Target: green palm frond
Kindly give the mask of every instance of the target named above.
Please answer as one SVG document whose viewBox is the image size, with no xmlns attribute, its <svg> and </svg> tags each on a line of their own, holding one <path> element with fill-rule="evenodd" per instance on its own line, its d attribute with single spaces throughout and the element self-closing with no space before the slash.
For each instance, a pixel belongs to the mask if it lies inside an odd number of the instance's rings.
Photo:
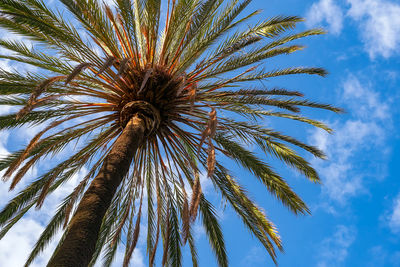
<svg viewBox="0 0 400 267">
<path fill-rule="evenodd" d="M 217 218 L 215 209 L 210 202 L 207 201 L 203 195 L 201 198 L 199 210 L 202 218 L 202 222 L 206 232 L 210 244 L 217 259 L 219 266 L 224 266 L 222 267 L 228 266 L 228 260 L 227 253 L 221 227 Z"/>
<path fill-rule="evenodd" d="M 286 206 L 293 212 L 296 214 L 302 214 L 309 213 L 309 210 L 303 201 L 292 190 L 284 180 L 267 165 L 264 163 L 251 152 L 247 150 L 239 144 L 229 140 L 233 137 L 217 136 L 215 139 L 217 143 L 221 145 L 232 159 L 236 160 L 241 165 L 246 168 L 256 176 L 267 188 L 275 196 Z"/>
<path fill-rule="evenodd" d="M 17 53 L 18 56 L 5 56 L 1 55 L 0 57 L 28 64 L 45 69 L 53 72 L 65 74 L 69 74 L 73 69 L 67 62 L 64 62 L 57 58 L 56 57 L 47 55 L 44 53 L 31 49 L 21 42 L 14 41 L 0 40 L 0 46 L 7 49 Z"/>
<path fill-rule="evenodd" d="M 266 249 L 274 261 L 276 262 L 275 246 L 276 247 L 282 250 L 281 240 L 274 225 L 267 219 L 265 215 L 247 196 L 245 190 L 236 183 L 222 166 L 218 166 L 215 175 L 214 180 L 223 195 L 231 204 L 234 209 L 241 218 L 244 223 L 263 245 Z"/>
</svg>

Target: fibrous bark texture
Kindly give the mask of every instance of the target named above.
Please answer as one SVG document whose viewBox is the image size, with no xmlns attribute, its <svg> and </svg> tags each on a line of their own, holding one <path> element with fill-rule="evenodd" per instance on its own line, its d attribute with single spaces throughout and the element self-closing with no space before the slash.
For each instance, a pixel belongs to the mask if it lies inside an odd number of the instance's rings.
<svg viewBox="0 0 400 267">
<path fill-rule="evenodd" d="M 105 157 L 104 162 L 97 175 L 85 193 L 77 209 L 68 226 L 66 235 L 63 242 L 50 261 L 47 266 L 52 267 L 84 267 L 88 266 L 94 252 L 103 218 L 111 203 L 113 197 L 122 180 L 127 173 L 133 157 L 144 138 L 146 128 L 144 120 L 137 115 L 132 117 L 124 129 L 122 133 L 117 139 L 108 155 Z"/>
</svg>

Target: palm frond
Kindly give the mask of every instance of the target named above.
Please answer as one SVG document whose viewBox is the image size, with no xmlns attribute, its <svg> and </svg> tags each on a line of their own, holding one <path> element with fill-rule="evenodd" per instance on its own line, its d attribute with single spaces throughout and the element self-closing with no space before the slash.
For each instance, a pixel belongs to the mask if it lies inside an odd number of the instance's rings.
<svg viewBox="0 0 400 267">
<path fill-rule="evenodd" d="M 219 266 L 224 267 L 228 266 L 228 259 L 223 236 L 216 214 L 214 207 L 202 195 L 200 203 L 200 210 L 202 222 L 206 232 L 210 244 L 213 249 L 214 254 L 216 255 Z"/>
<path fill-rule="evenodd" d="M 260 241 L 264 246 L 276 264 L 276 258 L 275 247 L 282 250 L 281 240 L 274 225 L 269 221 L 264 213 L 248 198 L 244 189 L 239 186 L 222 166 L 218 166 L 214 178 L 214 182 L 220 189 L 224 197 L 227 199 L 249 229 Z"/>
<path fill-rule="evenodd" d="M 268 166 L 251 152 L 246 149 L 235 142 L 231 141 L 231 138 L 219 135 L 215 138 L 217 143 L 218 143 L 228 152 L 230 157 L 235 160 L 254 174 L 268 189 L 276 197 L 295 214 L 304 214 L 309 213 L 309 209 L 299 196 L 295 194 L 285 181 Z"/>
<path fill-rule="evenodd" d="M 11 179 L 11 190 L 25 177 L 29 170 L 45 161 L 52 165 L 47 172 L 41 173 L 4 206 L 0 212 L 0 240 L 34 205 L 39 209 L 50 195 L 84 167 L 90 170 L 63 201 L 38 240 L 25 264 L 29 266 L 64 225 L 65 231 L 51 260 L 56 258 L 73 224 L 79 201 L 85 202 L 85 190 L 95 183 L 97 175 L 104 171 L 101 167 L 117 144 L 134 118 L 141 122 L 144 136 L 126 161 L 126 171 L 110 193 L 107 206 L 93 229 L 100 229 L 96 243 L 86 247 L 94 247 L 89 266 L 95 266 L 101 258 L 104 266 L 111 266 L 120 247 L 125 246 L 123 266 L 128 266 L 138 241 L 143 220 L 147 221 L 147 250 L 149 266 L 182 266 L 183 247 L 188 244 L 194 266 L 198 266 L 199 257 L 193 235 L 193 222 L 201 221 L 219 266 L 228 266 L 228 257 L 216 210 L 203 194 L 199 173 L 205 170 L 215 189 L 232 207 L 244 224 L 266 249 L 273 261 L 277 264 L 277 250 L 282 250 L 282 244 L 276 229 L 264 211 L 251 199 L 238 178 L 228 171 L 228 164 L 234 162 L 248 171 L 276 198 L 294 214 L 309 214 L 307 206 L 268 162 L 272 158 L 300 173 L 313 182 L 321 182 L 318 173 L 301 154 L 305 151 L 319 158 L 325 158 L 324 153 L 314 146 L 275 129 L 260 126 L 265 118 L 285 119 L 332 132 L 331 128 L 321 121 L 302 115 L 303 107 L 340 113 L 341 109 L 331 105 L 307 100 L 301 92 L 288 89 L 254 86 L 253 82 L 286 75 L 303 74 L 324 76 L 328 73 L 319 67 L 261 67 L 268 59 L 300 51 L 304 46 L 290 43 L 306 37 L 323 34 L 324 30 L 314 29 L 298 32 L 291 31 L 304 19 L 294 16 L 276 16 L 252 25 L 251 19 L 260 14 L 259 10 L 243 13 L 252 0 L 115 0 L 112 7 L 99 0 L 58 0 L 62 5 L 52 8 L 41 0 L 1 0 L 0 5 L 0 28 L 30 40 L 31 46 L 22 41 L 0 40 L 0 46 L 8 52 L 0 54 L 0 58 L 36 67 L 24 72 L 0 70 L 0 105 L 11 106 L 11 113 L 0 117 L 0 130 L 12 130 L 25 126 L 38 126 L 42 128 L 23 149 L 0 158 L 0 171 L 5 170 L 3 180 Z M 74 152 L 56 163 L 49 159 L 75 144 Z M 256 146 L 257 151 L 252 152 L 243 144 Z"/>
</svg>

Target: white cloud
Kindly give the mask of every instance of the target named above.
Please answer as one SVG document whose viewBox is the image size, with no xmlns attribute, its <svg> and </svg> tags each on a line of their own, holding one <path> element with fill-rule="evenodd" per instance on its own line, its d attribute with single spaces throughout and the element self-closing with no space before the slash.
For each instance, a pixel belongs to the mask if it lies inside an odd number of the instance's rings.
<svg viewBox="0 0 400 267">
<path fill-rule="evenodd" d="M 26 214 L 6 235 L 0 242 L 0 266 L 23 266 L 27 258 L 40 235 L 45 228 L 47 223 L 54 214 L 58 206 L 67 194 L 70 193 L 87 171 L 84 169 L 71 178 L 67 183 L 57 190 L 46 199 L 42 208 L 37 212 L 34 208 Z M 7 192 L 8 188 L 6 184 L 2 184 L 0 188 L 0 207 L 3 207 L 8 200 L 27 184 L 27 181 L 35 177 L 36 169 L 25 177 L 13 192 Z M 50 258 L 61 236 L 61 230 L 53 239 L 46 248 L 35 260 L 32 266 L 37 267 L 45 266 Z M 145 267 L 144 258 L 139 245 L 138 248 L 134 251 L 131 262 L 131 266 L 136 267 Z M 112 266 L 116 267 L 122 265 L 124 250 L 121 246 L 117 253 L 115 261 Z"/>
<path fill-rule="evenodd" d="M 313 4 L 310 8 L 306 16 L 307 20 L 306 22 L 308 26 L 313 27 L 316 25 L 325 24 L 328 26 L 330 33 L 337 35 L 340 33 L 343 27 L 343 13 L 341 9 L 335 2 L 335 0 L 321 0 Z"/>
<path fill-rule="evenodd" d="M 8 72 L 12 70 L 11 65 L 10 67 L 10 63 L 8 59 L 1 59 L 0 62 L 0 69 L 5 71 L 9 71 Z"/>
<path fill-rule="evenodd" d="M 243 259 L 241 262 L 241 266 L 249 266 L 247 267 L 256 266 L 265 266 L 267 261 L 268 261 L 267 254 L 265 253 L 265 249 L 259 246 L 254 246 L 250 248 L 249 247 L 247 254 Z"/>
<path fill-rule="evenodd" d="M 328 0 L 320 0 L 312 5 L 306 14 L 308 27 L 313 27 L 317 25 L 321 25 L 327 27 L 332 34 L 339 35 L 344 27 L 345 19 L 348 18 L 357 23 L 360 37 L 366 51 L 372 59 L 380 56 L 387 58 L 394 55 L 399 54 L 400 44 L 400 4 L 398 1 L 378 0 L 346 0 L 346 7 L 344 1 Z"/>
<path fill-rule="evenodd" d="M 115 6 L 115 1 L 113 0 L 103 0 L 104 3 L 111 7 Z"/>
<path fill-rule="evenodd" d="M 367 85 L 362 85 L 358 79 L 353 75 L 349 75 L 343 86 L 343 97 L 346 102 L 350 105 L 353 112 L 355 112 L 358 117 L 369 120 L 374 119 L 382 120 L 389 119 L 391 113 L 390 112 L 388 103 L 381 101 L 378 93 L 374 91 Z"/>
<path fill-rule="evenodd" d="M 323 190 L 331 199 L 344 204 L 348 198 L 364 192 L 363 183 L 364 174 L 357 174 L 354 170 L 352 159 L 354 159 L 364 145 L 368 144 L 367 140 L 376 140 L 381 134 L 381 130 L 377 124 L 365 122 L 358 120 L 350 120 L 342 125 L 338 123 L 333 126 L 335 133 L 333 136 L 319 130 L 315 132 L 312 138 L 317 146 L 326 151 L 329 159 L 325 162 L 318 162 L 316 165 L 318 170 L 323 176 Z"/>
<path fill-rule="evenodd" d="M 16 224 L 15 224 L 0 242 L 0 266 L 23 266 L 27 258 L 40 235 L 45 228 L 46 224 L 54 214 L 59 204 L 66 194 L 62 195 L 63 191 L 63 188 L 59 193 L 53 194 L 48 197 L 40 211 L 36 211 L 34 208 L 30 211 Z M 37 177 L 37 169 L 30 170 L 13 191 L 8 192 L 9 185 L 10 181 L 1 184 L 0 189 L 0 208 L 3 208 L 8 201 L 13 197 L 31 181 Z M 46 248 L 35 260 L 31 266 L 36 267 L 45 266 L 48 260 L 51 256 L 61 236 L 61 232 L 59 232 L 53 239 Z M 76 179 L 72 178 L 65 186 L 69 187 L 71 183 L 76 183 Z"/>
<path fill-rule="evenodd" d="M 342 266 L 346 259 L 348 255 L 348 250 L 349 248 L 355 240 L 356 236 L 356 231 L 352 227 L 348 227 L 343 225 L 338 225 L 335 233 L 331 237 L 324 240 L 321 245 L 320 248 L 319 260 L 317 264 L 318 267 L 325 267 Z"/>
<path fill-rule="evenodd" d="M 133 253 L 130 262 L 130 266 L 133 267 L 145 267 L 143 254 L 140 249 L 136 248 Z M 119 247 L 116 253 L 114 261 L 112 265 L 112 267 L 118 267 L 123 266 L 123 263 L 125 251 L 126 250 L 121 247 Z M 102 266 L 101 261 L 97 260 L 99 261 L 95 264 L 95 267 L 99 267 Z"/>
<path fill-rule="evenodd" d="M 369 265 L 367 266 L 385 266 L 385 261 L 386 261 L 388 256 L 388 252 L 380 245 L 377 245 L 368 250 L 369 253 L 367 254 L 370 258 L 368 262 L 369 262 Z"/>
<path fill-rule="evenodd" d="M 368 253 L 365 253 L 365 258 L 366 262 L 368 262 L 365 266 L 375 267 L 376 266 L 400 266 L 400 251 L 396 251 L 395 249 L 389 249 L 383 245 L 381 244 L 382 245 L 378 245 L 371 247 L 368 251 Z"/>
<path fill-rule="evenodd" d="M 387 222 L 391 230 L 395 233 L 400 233 L 400 193 L 394 201 L 392 210 L 387 219 L 388 220 Z"/>
<path fill-rule="evenodd" d="M 134 251 L 130 262 L 132 267 L 145 267 L 143 254 L 140 249 L 135 249 Z M 113 264 L 116 266 L 120 266 L 122 265 Z"/>
<path fill-rule="evenodd" d="M 15 69 L 17 69 L 19 73 L 34 71 L 38 69 L 38 67 L 31 65 L 7 59 L 0 59 L 0 69 L 3 70 L 11 72 Z M 33 49 L 33 42 L 27 38 L 17 34 L 15 34 L 3 29 L 0 29 L 0 35 L 8 41 L 13 41 L 20 42 L 26 45 L 29 49 Z M 0 55 L 17 55 L 17 53 L 0 46 Z"/>
<path fill-rule="evenodd" d="M 379 55 L 387 58 L 399 52 L 400 46 L 400 2 L 395 2 L 380 0 L 346 0 L 351 6 L 348 11 L 347 15 L 359 23 L 360 30 L 366 50 L 372 59 Z"/>
<path fill-rule="evenodd" d="M 3 157 L 9 154 L 9 152 L 6 147 L 6 142 L 8 139 L 9 133 L 5 131 L 1 131 L 0 134 L 0 157 Z"/>
<path fill-rule="evenodd" d="M 389 111 L 389 104 L 382 101 L 380 95 L 371 88 L 371 85 L 363 84 L 354 75 L 349 75 L 343 84 L 342 97 L 343 102 L 347 107 L 347 111 L 350 116 L 346 121 L 331 123 L 336 132 L 332 135 L 320 130 L 314 130 L 311 137 L 312 143 L 316 145 L 327 153 L 329 161 L 314 160 L 314 164 L 321 175 L 324 185 L 322 189 L 325 195 L 340 204 L 345 204 L 349 198 L 368 192 L 364 185 L 367 179 L 374 179 L 379 180 L 384 178 L 384 168 L 389 148 L 385 146 L 385 141 L 387 137 L 387 129 L 391 124 L 391 119 Z M 373 152 L 376 159 L 373 163 L 368 161 L 369 168 L 366 170 L 360 166 L 366 166 L 361 162 L 370 160 L 366 156 Z M 379 150 L 375 149 L 379 146 Z"/>
<path fill-rule="evenodd" d="M 40 223 L 33 219 L 27 219 L 23 218 L 0 242 L 0 266 L 23 266 L 25 262 L 29 252 L 32 248 L 35 242 L 40 235 L 44 228 Z M 50 253 L 47 249 L 43 254 L 40 255 L 32 266 L 37 267 L 44 266 L 46 263 L 46 259 L 50 257 Z"/>
<path fill-rule="evenodd" d="M 9 105 L 0 105 L 0 116 L 6 115 L 12 113 L 10 112 L 14 110 L 14 107 Z M 1 62 L 0 64 L 1 65 Z M 1 67 L 0 68 L 1 70 Z"/>
</svg>

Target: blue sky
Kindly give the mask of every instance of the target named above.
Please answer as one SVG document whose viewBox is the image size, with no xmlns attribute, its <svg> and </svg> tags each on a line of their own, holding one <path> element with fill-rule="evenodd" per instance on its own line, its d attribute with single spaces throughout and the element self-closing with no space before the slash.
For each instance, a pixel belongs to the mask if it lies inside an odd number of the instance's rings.
<svg viewBox="0 0 400 267">
<path fill-rule="evenodd" d="M 323 186 L 312 184 L 289 169 L 284 169 L 276 162 L 271 163 L 306 201 L 312 211 L 312 216 L 297 217 L 288 212 L 279 202 L 275 200 L 246 173 L 239 170 L 235 171 L 240 179 L 278 227 L 285 247 L 285 253 L 278 255 L 279 266 L 400 266 L 400 155 L 399 126 L 400 72 L 400 0 L 321 0 L 317 1 L 271 0 L 254 0 L 247 10 L 264 9 L 259 19 L 281 14 L 303 16 L 308 20 L 300 26 L 298 30 L 315 27 L 323 27 L 330 32 L 326 35 L 297 42 L 308 46 L 306 50 L 270 62 L 279 66 L 318 66 L 326 68 L 330 74 L 327 78 L 300 76 L 269 80 L 266 85 L 280 86 L 304 92 L 308 98 L 334 104 L 345 109 L 347 113 L 339 115 L 326 112 L 305 111 L 314 118 L 323 120 L 336 130 L 333 135 L 298 124 L 293 125 L 281 120 L 272 120 L 265 123 L 316 145 L 323 149 L 329 157 L 328 161 L 316 160 L 306 155 L 321 174 Z M 249 234 L 233 211 L 222 202 L 207 179 L 202 179 L 203 189 L 208 197 L 215 201 L 223 226 L 231 266 L 274 266 L 272 262 L 260 244 Z M 21 266 L 38 236 L 60 200 L 79 178 L 79 174 L 61 190 L 50 196 L 42 210 L 30 212 L 0 243 L 0 266 Z M 13 151 L 22 143 L 26 143 L 38 129 L 30 128 L 17 131 L 0 133 L 0 156 Z M 195 225 L 201 266 L 217 266 L 203 231 Z M 145 240 L 141 239 L 134 255 L 133 267 L 146 266 Z M 55 245 L 53 242 L 32 266 L 44 266 Z M 0 208 L 13 194 L 3 183 L 0 187 Z M 6 60 L 0 60 L 0 68 L 11 69 L 20 66 Z M 0 107 L 0 114 L 11 112 L 9 107 Z M 28 176 L 35 177 L 40 171 L 36 167 Z M 190 266 L 190 260 L 186 257 L 184 266 Z M 120 266 L 118 259 L 114 266 Z M 238 168 L 232 164 L 233 171 Z"/>
</svg>

